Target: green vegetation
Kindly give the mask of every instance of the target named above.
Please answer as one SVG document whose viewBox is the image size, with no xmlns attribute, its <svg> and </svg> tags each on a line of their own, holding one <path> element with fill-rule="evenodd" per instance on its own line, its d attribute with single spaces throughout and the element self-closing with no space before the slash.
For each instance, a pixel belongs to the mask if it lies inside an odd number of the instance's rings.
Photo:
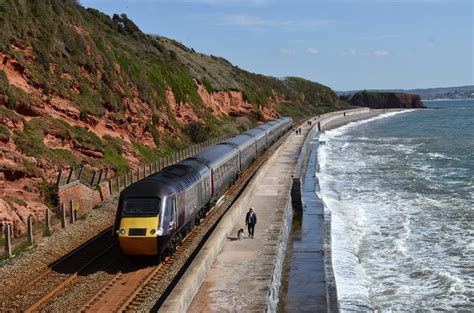
<svg viewBox="0 0 474 313">
<path fill-rule="evenodd" d="M 202 124 L 197 122 L 191 122 L 184 127 L 184 133 L 190 138 L 193 143 L 200 143 L 205 141 L 209 139 L 209 128 Z"/>
<path fill-rule="evenodd" d="M 43 198 L 44 203 L 50 208 L 54 208 L 55 207 L 59 204 L 59 200 L 58 195 L 56 189 L 54 185 L 45 181 L 43 181 L 39 186 L 40 191 Z"/>
<path fill-rule="evenodd" d="M 231 90 L 242 91 L 246 100 L 257 108 L 268 105 L 275 92 L 284 96 L 288 102 L 281 106 L 303 106 L 333 105 L 339 103 L 336 95 L 327 87 L 297 78 L 280 79 L 251 73 L 240 69 L 223 58 L 201 54 L 171 39 L 143 34 L 137 26 L 124 14 L 110 17 L 94 9 L 85 9 L 75 1 L 48 0 L 31 3 L 6 0 L 0 4 L 0 43 L 15 43 L 21 40 L 23 46 L 32 46 L 37 61 L 31 64 L 26 62 L 21 52 L 13 50 L 8 44 L 4 44 L 2 48 L 19 62 L 20 66 L 29 72 L 33 84 L 42 88 L 46 94 L 56 93 L 73 101 L 78 106 L 82 118 L 89 116 L 102 117 L 106 109 L 115 112 L 123 112 L 122 97 L 132 97 L 136 89 L 140 98 L 154 111 L 166 104 L 166 90 L 171 89 L 177 101 L 190 103 L 198 114 L 207 121 L 207 115 L 201 110 L 203 103 L 197 92 L 195 81 L 202 83 L 207 91 Z M 0 72 L 0 93 L 12 93 L 12 107 L 24 102 L 25 95 L 9 86 L 5 74 Z M 67 72 L 70 78 L 60 75 Z M 51 71 L 53 59 L 55 70 Z M 73 80 L 78 86 L 73 88 Z"/>
<path fill-rule="evenodd" d="M 5 141 L 5 142 L 9 141 L 10 137 L 10 133 L 9 129 L 5 126 L 1 124 L 0 125 L 0 141 Z"/>
<path fill-rule="evenodd" d="M 57 159 L 61 160 L 65 162 L 71 167 L 76 167 L 80 165 L 80 161 L 77 158 L 70 150 L 62 149 L 51 149 Z"/>
<path fill-rule="evenodd" d="M 50 131 L 55 136 L 63 139 L 64 140 L 72 140 L 74 145 L 80 148 L 104 152 L 104 147 L 102 141 L 98 136 L 91 132 L 79 126 L 70 126 L 67 122 L 57 119 L 53 119 L 54 129 Z"/>
<path fill-rule="evenodd" d="M 43 237 L 48 237 L 52 236 L 52 235 L 54 231 L 51 229 L 49 229 L 45 227 L 44 231 L 43 232 Z"/>
<path fill-rule="evenodd" d="M 23 154 L 36 157 L 43 156 L 47 156 L 49 151 L 44 144 L 41 134 L 35 132 L 31 130 L 25 129 L 23 132 L 16 130 L 13 131 L 13 138 L 16 144 Z"/>
<path fill-rule="evenodd" d="M 129 170 L 129 165 L 128 161 L 124 158 L 115 150 L 109 147 L 106 147 L 104 153 L 102 160 L 105 163 L 116 172 L 117 175 L 122 175 L 128 172 Z"/>
<path fill-rule="evenodd" d="M 150 148 L 137 142 L 133 141 L 132 144 L 134 147 L 147 162 L 152 162 L 157 160 L 161 155 L 157 149 Z"/>
<path fill-rule="evenodd" d="M 256 125 L 257 121 L 263 121 L 266 107 L 271 106 L 283 115 L 289 115 L 296 119 L 347 107 L 330 88 L 317 83 L 294 77 L 281 79 L 252 73 L 239 68 L 223 58 L 199 53 L 172 39 L 144 34 L 125 14 L 109 16 L 94 9 L 86 9 L 74 0 L 55 0 L 33 1 L 3 0 L 0 4 L 0 50 L 15 61 L 14 70 L 24 75 L 32 87 L 42 90 L 45 96 L 40 100 L 36 94 L 29 94 L 10 84 L 4 71 L 0 70 L 0 116 L 24 126 L 23 131 L 9 129 L 0 124 L 0 140 L 13 140 L 23 155 L 47 159 L 60 165 L 76 166 L 83 161 L 97 167 L 106 166 L 113 169 L 120 175 L 129 170 L 129 164 L 122 154 L 131 147 L 120 138 L 107 135 L 101 138 L 81 126 L 73 126 L 65 121 L 53 118 L 35 118 L 34 101 L 54 101 L 58 95 L 76 107 L 80 120 L 93 124 L 99 123 L 101 117 L 107 116 L 106 123 L 116 123 L 124 129 L 127 123 L 137 123 L 136 114 L 148 113 L 140 121 L 154 140 L 152 147 L 132 141 L 132 146 L 147 163 L 182 149 L 190 143 L 199 143 L 223 134 L 236 134 Z M 214 116 L 211 110 L 205 106 L 198 92 L 198 85 L 203 86 L 210 93 L 222 91 L 241 92 L 245 101 L 251 104 L 256 116 L 240 117 Z M 170 89 L 176 101 L 190 106 L 201 122 L 180 125 L 168 102 Z M 57 137 L 64 144 L 83 151 L 88 157 L 80 158 L 67 148 L 50 149 L 48 141 L 58 148 Z M 41 190 L 46 201 L 51 205 L 55 202 L 53 191 L 44 185 Z M 31 175 L 39 175 L 39 168 L 25 159 L 21 162 Z M 30 116 L 27 123 L 19 114 Z"/>
<path fill-rule="evenodd" d="M 29 161 L 25 158 L 22 159 L 22 164 L 25 168 L 29 176 L 34 177 L 41 177 L 42 173 L 40 169 L 34 164 Z"/>
</svg>

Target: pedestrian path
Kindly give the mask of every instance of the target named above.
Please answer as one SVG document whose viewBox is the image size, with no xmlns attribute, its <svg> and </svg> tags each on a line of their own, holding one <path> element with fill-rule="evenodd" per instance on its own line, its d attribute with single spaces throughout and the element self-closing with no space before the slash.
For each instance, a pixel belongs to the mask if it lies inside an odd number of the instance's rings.
<svg viewBox="0 0 474 313">
<path fill-rule="evenodd" d="M 272 286 L 272 279 L 275 267 L 283 261 L 283 257 L 279 256 L 279 247 L 282 229 L 286 227 L 288 201 L 289 202 L 292 179 L 300 152 L 305 136 L 311 127 L 305 123 L 301 128 L 303 134 L 297 135 L 293 132 L 277 151 L 261 169 L 259 182 L 247 197 L 246 207 L 206 276 L 189 309 L 188 313 L 215 312 L 259 312 L 266 311 Z M 253 208 L 257 216 L 257 223 L 255 227 L 255 235 L 253 239 L 249 238 L 245 222 L 245 217 L 249 207 Z M 244 240 L 238 240 L 236 234 L 240 228 L 244 229 Z"/>
</svg>

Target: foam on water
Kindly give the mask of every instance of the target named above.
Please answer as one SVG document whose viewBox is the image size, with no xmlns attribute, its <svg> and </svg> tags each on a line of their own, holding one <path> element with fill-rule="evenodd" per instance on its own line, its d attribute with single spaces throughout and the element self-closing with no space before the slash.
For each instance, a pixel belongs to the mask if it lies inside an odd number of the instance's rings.
<svg viewBox="0 0 474 313">
<path fill-rule="evenodd" d="M 343 311 L 404 310 L 428 309 L 433 310 L 474 310 L 474 230 L 474 198 L 473 194 L 474 166 L 473 156 L 474 144 L 474 126 L 462 119 L 474 117 L 474 101 L 470 111 L 465 109 L 466 104 L 462 103 L 462 114 L 450 107 L 439 110 L 428 110 L 390 113 L 367 120 L 353 123 L 321 134 L 320 140 L 325 142 L 318 150 L 320 194 L 332 215 L 332 240 L 333 262 L 340 304 Z M 458 119 L 446 126 L 446 130 L 440 129 L 440 120 L 444 121 L 449 114 Z"/>
</svg>

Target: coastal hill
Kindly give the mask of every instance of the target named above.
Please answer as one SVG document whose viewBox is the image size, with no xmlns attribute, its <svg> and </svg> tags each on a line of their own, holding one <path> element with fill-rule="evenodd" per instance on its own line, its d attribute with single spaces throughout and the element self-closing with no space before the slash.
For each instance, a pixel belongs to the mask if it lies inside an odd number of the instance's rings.
<svg viewBox="0 0 474 313">
<path fill-rule="evenodd" d="M 355 106 L 362 106 L 369 107 L 375 109 L 400 108 L 426 108 L 421 99 L 419 95 L 415 95 L 403 93 L 381 92 L 372 92 L 364 91 L 362 92 L 358 92 L 348 99 L 349 103 Z"/>
<path fill-rule="evenodd" d="M 422 100 L 449 99 L 474 99 L 474 86 L 469 86 L 447 87 L 436 88 L 418 89 L 411 89 L 407 90 L 401 89 L 375 90 L 367 90 L 373 92 L 383 92 L 404 93 L 417 95 L 421 95 L 420 96 Z M 338 96 L 350 96 L 361 91 L 337 91 Z"/>
<path fill-rule="evenodd" d="M 85 9 L 75 0 L 22 1 L 2 0 L 0 7 L 0 223 L 15 221 L 23 224 L 30 212 L 40 219 L 46 205 L 54 205 L 54 180 L 59 169 L 85 164 L 93 168 L 109 168 L 118 175 L 191 144 L 227 133 L 235 134 L 264 121 L 283 115 L 290 115 L 296 119 L 315 114 L 346 108 L 348 104 L 340 101 L 334 91 L 323 85 L 296 77 L 280 79 L 252 73 L 241 69 L 220 57 L 202 54 L 174 40 L 159 36 L 145 34 L 124 14 L 111 17 L 93 9 Z"/>
</svg>

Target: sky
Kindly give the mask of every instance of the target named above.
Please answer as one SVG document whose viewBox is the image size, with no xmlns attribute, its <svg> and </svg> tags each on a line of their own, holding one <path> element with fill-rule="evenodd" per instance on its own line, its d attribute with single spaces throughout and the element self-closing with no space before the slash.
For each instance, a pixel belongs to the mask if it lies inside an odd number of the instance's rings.
<svg viewBox="0 0 474 313">
<path fill-rule="evenodd" d="M 80 0 L 83 6 L 97 9 L 107 14 L 124 13 L 138 25 L 143 32 L 172 38 L 199 52 L 223 57 L 243 69 L 253 72 L 277 77 L 298 76 L 327 85 L 338 91 L 361 89 L 406 89 L 474 85 L 474 0 L 469 0 Z"/>
</svg>

